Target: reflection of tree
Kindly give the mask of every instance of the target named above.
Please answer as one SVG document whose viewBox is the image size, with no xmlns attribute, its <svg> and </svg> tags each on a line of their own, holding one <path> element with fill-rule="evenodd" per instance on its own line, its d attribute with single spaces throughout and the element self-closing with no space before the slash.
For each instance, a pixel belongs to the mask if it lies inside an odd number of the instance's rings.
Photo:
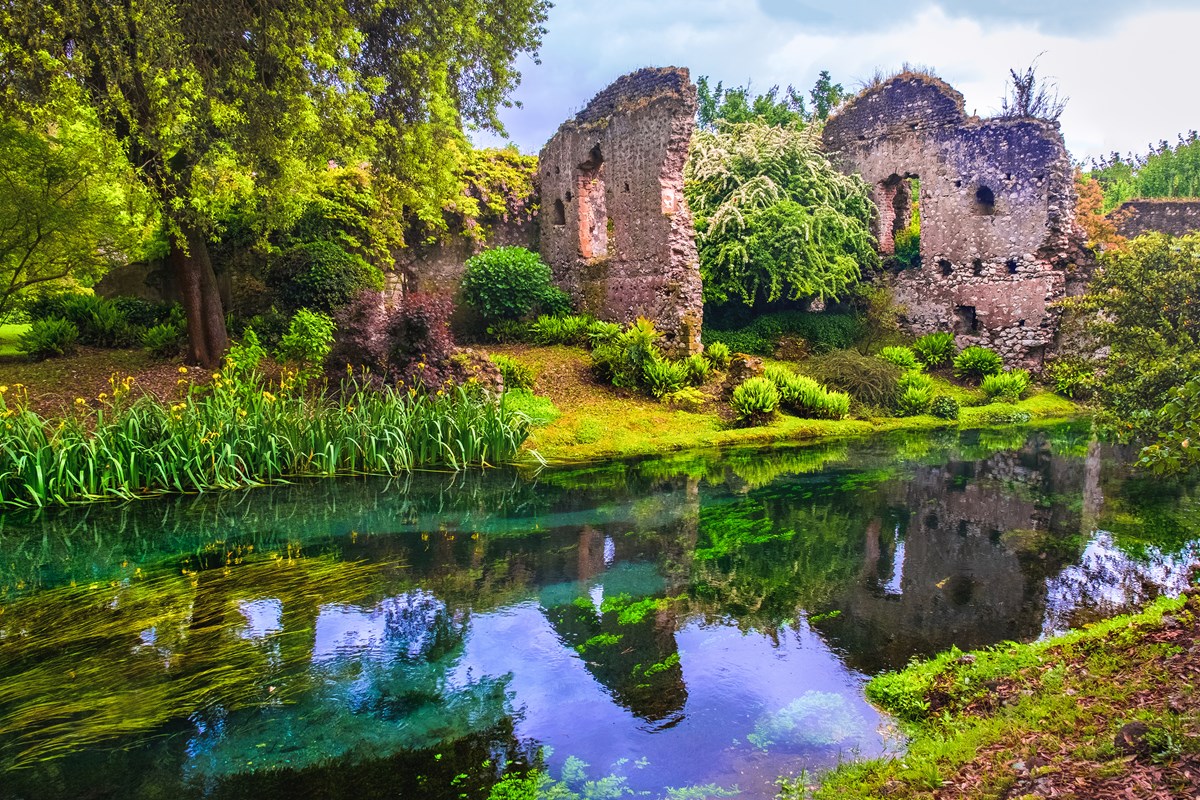
<svg viewBox="0 0 1200 800">
<path fill-rule="evenodd" d="M 644 606 L 631 615 L 624 601 L 595 608 L 588 598 L 580 597 L 574 602 L 546 608 L 544 614 L 565 645 L 577 651 L 589 673 L 610 692 L 615 701 L 640 717 L 661 727 L 673 725 L 680 719 L 687 697 L 675 636 L 676 618 L 669 602 L 657 603 L 654 598 L 642 598 Z"/>
</svg>

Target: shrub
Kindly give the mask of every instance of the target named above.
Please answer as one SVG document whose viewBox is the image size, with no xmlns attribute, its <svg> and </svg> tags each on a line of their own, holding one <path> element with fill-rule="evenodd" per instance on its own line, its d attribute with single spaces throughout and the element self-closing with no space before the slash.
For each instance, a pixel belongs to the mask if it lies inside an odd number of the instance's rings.
<svg viewBox="0 0 1200 800">
<path fill-rule="evenodd" d="M 1063 358 L 1050 363 L 1045 372 L 1045 376 L 1053 385 L 1056 392 L 1069 398 L 1076 399 L 1086 399 L 1091 396 L 1095 388 L 1095 380 L 1094 367 L 1091 363 L 1081 358 Z"/>
<path fill-rule="evenodd" d="M 783 311 L 757 315 L 743 327 L 722 330 L 715 325 L 706 325 L 701 333 L 706 347 L 714 343 L 721 342 L 734 352 L 762 355 L 772 355 L 783 336 L 795 336 L 804 339 L 814 352 L 822 353 L 852 347 L 864 331 L 863 319 L 855 314 L 791 311 Z"/>
<path fill-rule="evenodd" d="M 688 383 L 689 371 L 685 361 L 670 361 L 656 354 L 643 363 L 643 379 L 647 389 L 654 398 L 661 398 L 667 394 L 675 392 L 684 387 Z"/>
<path fill-rule="evenodd" d="M 1013 410 L 997 410 L 988 412 L 985 416 L 983 421 L 988 424 L 1023 424 L 1030 421 L 1031 417 L 1029 412 L 1021 410 L 1011 409 Z"/>
<path fill-rule="evenodd" d="M 120 296 L 111 299 L 111 303 L 123 316 L 130 327 L 147 329 L 166 322 L 171 318 L 174 308 L 171 304 L 153 302 L 141 298 L 129 296 Z"/>
<path fill-rule="evenodd" d="M 270 272 L 271 282 L 275 287 L 279 305 L 288 313 L 304 308 L 328 314 L 340 309 L 365 290 L 382 290 L 384 284 L 382 273 L 358 256 L 329 241 L 315 241 L 298 245 L 286 251 Z"/>
<path fill-rule="evenodd" d="M 764 424 L 776 413 L 780 400 L 780 395 L 774 383 L 764 377 L 751 377 L 735 388 L 732 395 L 731 406 L 739 422 L 748 425 L 757 425 Z"/>
<path fill-rule="evenodd" d="M 23 304 L 23 309 L 31 323 L 50 318 L 67 319 L 66 304 L 68 299 L 76 295 L 69 292 L 51 292 L 34 294 L 24 299 Z"/>
<path fill-rule="evenodd" d="M 78 331 L 80 343 L 91 346 L 109 348 L 125 346 L 137 340 L 126 319 L 114 302 L 93 295 L 81 294 L 59 295 L 57 302 L 62 312 L 62 317 L 75 325 Z"/>
<path fill-rule="evenodd" d="M 960 415 L 960 404 L 955 398 L 945 395 L 941 395 L 934 398 L 929 410 L 929 413 L 938 418 L 950 420 L 957 420 Z"/>
<path fill-rule="evenodd" d="M 852 350 L 841 350 L 811 359 L 804 364 L 806 372 L 829 388 L 847 392 L 858 402 L 881 409 L 887 409 L 893 406 L 898 393 L 898 382 L 903 373 L 899 367 L 881 359 L 864 355 Z"/>
<path fill-rule="evenodd" d="M 1031 381 L 1029 373 L 1025 370 L 1020 369 L 986 376 L 983 381 L 980 388 L 988 399 L 1016 403 L 1029 387 Z"/>
<path fill-rule="evenodd" d="M 51 317 L 34 321 L 28 331 L 21 335 L 18 341 L 18 350 L 33 359 L 38 361 L 57 356 L 67 355 L 73 352 L 79 336 L 78 328 L 70 321 L 60 318 Z"/>
<path fill-rule="evenodd" d="M 593 320 L 588 326 L 587 331 L 588 343 L 593 348 L 600 344 L 614 342 L 621 333 L 621 327 L 619 324 L 597 320 Z"/>
<path fill-rule="evenodd" d="M 953 334 L 939 331 L 927 334 L 919 338 L 913 343 L 912 348 L 919 360 L 928 368 L 937 368 L 948 364 L 955 355 L 955 342 Z"/>
<path fill-rule="evenodd" d="M 174 322 L 164 322 L 148 328 L 142 335 L 142 345 L 151 355 L 161 358 L 171 358 L 179 355 L 186 341 L 186 333 L 183 327 Z"/>
<path fill-rule="evenodd" d="M 532 371 L 526 364 L 504 354 L 493 354 L 488 356 L 501 372 L 506 393 L 515 390 L 533 390 L 535 378 Z"/>
<path fill-rule="evenodd" d="M 288 332 L 283 336 L 276 351 L 276 357 L 279 362 L 296 365 L 299 379 L 306 383 L 319 375 L 333 345 L 335 328 L 333 320 L 327 315 L 301 308 L 293 317 L 289 324 Z"/>
<path fill-rule="evenodd" d="M 910 348 L 902 346 L 892 346 L 882 348 L 876 356 L 905 370 L 915 370 L 921 368 L 921 364 L 918 360 L 914 352 Z"/>
<path fill-rule="evenodd" d="M 909 388 L 917 388 L 923 390 L 933 391 L 934 387 L 933 379 L 929 376 L 916 370 L 910 370 L 902 375 L 897 384 L 898 391 L 902 392 Z"/>
<path fill-rule="evenodd" d="M 241 321 L 233 328 L 238 335 L 242 335 L 246 329 L 253 329 L 265 346 L 272 349 L 277 347 L 288 329 L 291 317 L 272 306 L 267 310 Z"/>
<path fill-rule="evenodd" d="M 926 413 L 931 407 L 933 400 L 933 389 L 914 385 L 909 385 L 900 392 L 896 406 L 898 416 L 913 416 Z"/>
<path fill-rule="evenodd" d="M 590 317 L 579 315 L 555 316 L 541 315 L 529 327 L 529 338 L 537 344 L 548 345 L 564 344 L 569 345 L 581 345 L 588 343 L 589 333 L 589 328 L 593 321 Z"/>
<path fill-rule="evenodd" d="M 715 341 L 704 348 L 704 355 L 714 369 L 724 370 L 729 365 L 731 354 L 729 347 L 720 341 Z"/>
<path fill-rule="evenodd" d="M 551 282 L 551 271 L 539 255 L 521 247 L 501 247 L 485 251 L 467 260 L 462 285 L 465 300 L 487 322 L 522 319 L 539 309 L 560 304 L 560 295 Z"/>
<path fill-rule="evenodd" d="M 530 336 L 529 326 L 526 322 L 519 320 L 498 320 L 487 326 L 486 331 L 491 338 L 500 343 L 513 343 L 526 341 Z"/>
<path fill-rule="evenodd" d="M 839 392 L 829 392 L 815 380 L 807 376 L 798 375 L 786 367 L 771 364 L 764 371 L 764 377 L 775 385 L 779 393 L 781 406 L 791 412 L 803 417 L 821 419 L 841 419 L 849 413 L 850 396 Z"/>
<path fill-rule="evenodd" d="M 849 415 L 851 404 L 851 398 L 849 394 L 842 392 L 830 391 L 826 391 L 823 398 L 821 418 L 836 420 L 843 419 Z"/>
<path fill-rule="evenodd" d="M 1003 368 L 1003 361 L 1000 355 L 991 349 L 979 346 L 971 346 L 966 348 L 955 357 L 953 361 L 955 375 L 961 378 L 977 381 L 981 381 L 985 377 L 999 373 Z"/>
<path fill-rule="evenodd" d="M 712 369 L 712 367 L 707 359 L 701 354 L 691 354 L 681 362 L 685 367 L 687 374 L 687 383 L 692 386 L 701 386 L 707 381 Z"/>
</svg>

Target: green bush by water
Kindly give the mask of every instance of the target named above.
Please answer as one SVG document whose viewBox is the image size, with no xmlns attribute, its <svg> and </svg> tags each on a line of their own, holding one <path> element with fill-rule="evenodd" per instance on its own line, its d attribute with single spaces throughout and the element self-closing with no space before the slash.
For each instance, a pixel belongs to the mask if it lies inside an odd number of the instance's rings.
<svg viewBox="0 0 1200 800">
<path fill-rule="evenodd" d="M 731 406 L 739 422 L 748 425 L 760 425 L 770 420 L 779 407 L 780 395 L 774 383 L 765 377 L 751 377 L 734 389 L 731 400 Z"/>
<path fill-rule="evenodd" d="M 938 418 L 950 420 L 955 420 L 959 419 L 961 409 L 958 401 L 954 398 L 949 396 L 942 395 L 935 398 L 930 407 L 929 413 Z"/>
<path fill-rule="evenodd" d="M 1003 361 L 1000 355 L 989 348 L 978 346 L 971 346 L 966 348 L 953 359 L 955 376 L 969 380 L 982 381 L 985 377 L 999 373 L 1003 368 Z"/>
<path fill-rule="evenodd" d="M 812 358 L 804 363 L 804 371 L 828 387 L 848 393 L 858 402 L 876 409 L 892 409 L 898 394 L 898 384 L 903 374 L 902 370 L 893 364 L 878 358 L 863 355 L 853 350 L 839 350 L 820 357 Z"/>
<path fill-rule="evenodd" d="M 1029 373 L 1025 370 L 1020 369 L 989 375 L 983 379 L 980 388 L 988 399 L 1014 403 L 1018 402 L 1030 386 L 1031 380 Z"/>
<path fill-rule="evenodd" d="M 781 406 L 788 411 L 802 417 L 817 419 L 842 419 L 849 413 L 850 396 L 840 392 L 831 392 L 812 378 L 797 374 L 785 367 L 778 365 L 770 365 L 764 371 L 764 376 L 775 385 L 779 393 Z"/>
</svg>

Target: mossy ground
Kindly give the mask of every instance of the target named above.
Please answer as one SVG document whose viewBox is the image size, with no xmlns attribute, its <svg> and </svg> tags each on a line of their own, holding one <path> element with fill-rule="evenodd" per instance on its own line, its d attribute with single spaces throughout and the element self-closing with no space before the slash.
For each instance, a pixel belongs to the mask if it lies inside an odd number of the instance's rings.
<svg viewBox="0 0 1200 800">
<path fill-rule="evenodd" d="M 872 700 L 903 720 L 911 739 L 902 757 L 846 765 L 825 776 L 820 785 L 786 784 L 782 798 L 974 798 L 996 800 L 1003 798 L 1200 798 L 1200 589 L 1181 597 L 1161 599 L 1141 613 L 1119 617 L 1058 637 L 1028 645 L 1006 644 L 970 654 L 952 651 L 872 680 L 866 691 Z"/>
<path fill-rule="evenodd" d="M 490 352 L 503 352 L 528 364 L 537 377 L 534 391 L 551 399 L 562 414 L 551 423 L 534 431 L 524 447 L 552 463 L 584 462 L 655 454 L 689 448 L 739 444 L 769 444 L 866 435 L 895 430 L 918 430 L 951 427 L 982 427 L 993 424 L 991 416 L 998 412 L 1026 411 L 1032 419 L 1046 420 L 1079 416 L 1081 409 L 1069 400 L 1041 391 L 1015 405 L 1001 403 L 964 407 L 958 423 L 925 415 L 905 418 L 883 417 L 834 421 L 802 419 L 780 413 L 770 425 L 737 428 L 717 385 L 707 387 L 708 401 L 695 411 L 679 410 L 642 395 L 601 384 L 591 375 L 590 360 L 584 349 L 564 346 L 540 347 L 509 345 L 489 347 Z M 984 401 L 981 393 L 937 379 L 938 391 L 954 396 L 963 403 Z"/>
</svg>

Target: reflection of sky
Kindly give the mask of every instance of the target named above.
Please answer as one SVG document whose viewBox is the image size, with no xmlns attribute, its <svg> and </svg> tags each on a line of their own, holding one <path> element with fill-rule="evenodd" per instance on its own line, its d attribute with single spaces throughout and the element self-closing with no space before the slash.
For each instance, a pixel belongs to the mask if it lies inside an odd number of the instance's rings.
<svg viewBox="0 0 1200 800">
<path fill-rule="evenodd" d="M 1157 595 L 1179 593 L 1187 587 L 1189 566 L 1200 558 L 1200 542 L 1192 542 L 1176 554 L 1164 554 L 1155 548 L 1148 548 L 1143 557 L 1134 559 L 1116 547 L 1111 532 L 1096 531 L 1077 563 L 1067 567 L 1058 574 L 1047 579 L 1047 604 L 1042 629 L 1042 636 L 1050 636 L 1072 628 L 1071 616 L 1079 609 L 1112 613 L 1143 603 Z"/>
<path fill-rule="evenodd" d="M 246 622 L 245 626 L 238 632 L 241 637 L 250 640 L 259 640 L 282 631 L 282 603 L 277 599 L 270 598 L 251 601 L 241 601 L 238 607 Z"/>
<path fill-rule="evenodd" d="M 740 785 L 746 798 L 774 798 L 778 775 L 833 763 L 839 754 L 836 748 L 819 751 L 783 748 L 769 754 L 755 750 L 745 739 L 764 715 L 779 711 L 807 691 L 835 692 L 867 722 L 858 736 L 842 745 L 843 758 L 852 750 L 869 756 L 881 752 L 880 716 L 861 698 L 862 677 L 846 668 L 821 640 L 804 626 L 783 631 L 777 643 L 760 633 L 742 633 L 732 623 L 689 622 L 676 635 L 688 699 L 681 723 L 659 731 L 614 701 L 573 650 L 564 647 L 537 603 L 532 601 L 474 617 L 458 672 L 462 675 L 512 675 L 509 687 L 518 717 L 518 737 L 531 737 L 553 749 L 550 765 L 554 773 L 568 756 L 576 756 L 593 766 L 588 777 L 600 777 L 611 771 L 627 775 L 634 791 L 712 782 L 725 786 Z M 647 759 L 644 771 L 630 763 L 613 770 L 619 760 Z"/>
</svg>

